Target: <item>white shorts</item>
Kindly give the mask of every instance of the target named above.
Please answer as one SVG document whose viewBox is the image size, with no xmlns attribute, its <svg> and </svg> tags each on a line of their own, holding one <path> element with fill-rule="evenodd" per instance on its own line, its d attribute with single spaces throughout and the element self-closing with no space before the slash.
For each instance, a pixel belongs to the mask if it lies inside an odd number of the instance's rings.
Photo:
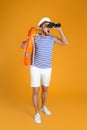
<svg viewBox="0 0 87 130">
<path fill-rule="evenodd" d="M 48 87 L 50 82 L 51 74 L 52 68 L 42 69 L 31 65 L 30 69 L 31 83 L 31 87 L 40 87 L 40 83 L 41 84 L 44 86 Z"/>
</svg>

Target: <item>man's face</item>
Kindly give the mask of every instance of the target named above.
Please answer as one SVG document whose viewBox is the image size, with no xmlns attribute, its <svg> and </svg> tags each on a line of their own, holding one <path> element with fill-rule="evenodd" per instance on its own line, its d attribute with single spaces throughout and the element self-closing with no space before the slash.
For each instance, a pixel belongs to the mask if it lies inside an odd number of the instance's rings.
<svg viewBox="0 0 87 130">
<path fill-rule="evenodd" d="M 50 29 L 52 28 L 46 26 L 50 23 L 47 22 L 43 24 L 42 27 L 42 33 L 46 36 L 48 36 L 50 33 Z"/>
</svg>

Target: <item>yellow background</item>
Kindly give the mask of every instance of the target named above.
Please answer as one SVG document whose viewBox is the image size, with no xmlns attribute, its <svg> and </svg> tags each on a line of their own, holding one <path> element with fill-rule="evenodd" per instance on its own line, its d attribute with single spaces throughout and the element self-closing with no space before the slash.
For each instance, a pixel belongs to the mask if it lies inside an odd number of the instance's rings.
<svg viewBox="0 0 87 130">
<path fill-rule="evenodd" d="M 0 97 L 1 105 L 0 114 L 1 122 L 0 128 L 5 130 L 9 129 L 13 130 L 22 129 L 20 130 L 35 129 L 41 130 L 48 129 L 62 130 L 79 129 L 87 129 L 86 121 L 87 119 L 87 110 L 86 112 L 87 106 L 87 32 L 87 0 L 52 0 L 54 1 L 46 0 L 43 1 L 39 0 L 20 0 L 22 1 L 14 0 L 4 0 L 0 2 Z M 53 67 L 53 70 L 51 82 L 49 90 L 49 95 L 47 104 L 51 109 L 53 114 L 50 118 L 42 115 L 43 122 L 40 126 L 36 126 L 33 121 L 33 113 L 34 111 L 32 103 L 31 98 L 32 91 L 30 87 L 30 83 L 29 70 L 23 67 L 23 51 L 20 47 L 22 41 L 26 39 L 29 28 L 33 26 L 37 27 L 38 21 L 44 17 L 48 17 L 54 22 L 59 22 L 62 24 L 62 28 L 68 40 L 69 44 L 68 46 L 63 46 L 55 45 L 54 47 L 52 63 Z M 53 35 L 59 35 L 56 30 L 52 30 Z"/>
</svg>

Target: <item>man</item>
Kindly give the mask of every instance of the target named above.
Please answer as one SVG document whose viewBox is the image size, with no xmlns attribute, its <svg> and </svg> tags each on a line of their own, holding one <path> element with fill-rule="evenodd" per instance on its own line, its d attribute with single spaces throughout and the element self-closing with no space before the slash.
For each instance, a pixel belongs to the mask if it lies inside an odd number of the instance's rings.
<svg viewBox="0 0 87 130">
<path fill-rule="evenodd" d="M 31 84 L 33 90 L 32 97 L 33 102 L 35 110 L 35 112 L 34 119 L 37 124 L 39 124 L 41 123 L 40 110 L 44 112 L 47 115 L 51 115 L 51 113 L 46 106 L 46 102 L 48 94 L 48 88 L 50 81 L 52 69 L 51 60 L 52 56 L 52 52 L 54 44 L 55 43 L 59 44 L 60 45 L 67 45 L 68 43 L 66 38 L 62 30 L 61 26 L 56 27 L 52 25 L 53 26 L 50 26 L 51 20 L 49 18 L 45 17 L 46 18 L 42 18 L 38 24 L 38 25 L 40 29 L 40 34 L 36 34 L 38 35 L 35 37 L 34 43 L 35 45 L 33 58 L 31 67 L 30 68 Z M 50 31 L 53 27 L 54 28 L 59 31 L 57 32 L 60 34 L 61 38 L 55 37 L 57 36 L 52 36 L 50 35 Z M 42 91 L 41 95 L 42 103 L 41 110 L 39 107 L 39 96 L 40 86 L 42 87 Z"/>
</svg>

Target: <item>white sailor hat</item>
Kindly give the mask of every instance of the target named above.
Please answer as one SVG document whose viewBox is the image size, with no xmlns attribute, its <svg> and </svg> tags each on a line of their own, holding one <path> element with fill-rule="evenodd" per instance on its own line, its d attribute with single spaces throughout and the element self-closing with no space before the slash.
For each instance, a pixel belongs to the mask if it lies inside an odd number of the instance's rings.
<svg viewBox="0 0 87 130">
<path fill-rule="evenodd" d="M 45 17 L 41 19 L 38 24 L 39 28 L 43 23 L 47 22 L 51 22 L 51 20 L 47 17 Z"/>
</svg>

